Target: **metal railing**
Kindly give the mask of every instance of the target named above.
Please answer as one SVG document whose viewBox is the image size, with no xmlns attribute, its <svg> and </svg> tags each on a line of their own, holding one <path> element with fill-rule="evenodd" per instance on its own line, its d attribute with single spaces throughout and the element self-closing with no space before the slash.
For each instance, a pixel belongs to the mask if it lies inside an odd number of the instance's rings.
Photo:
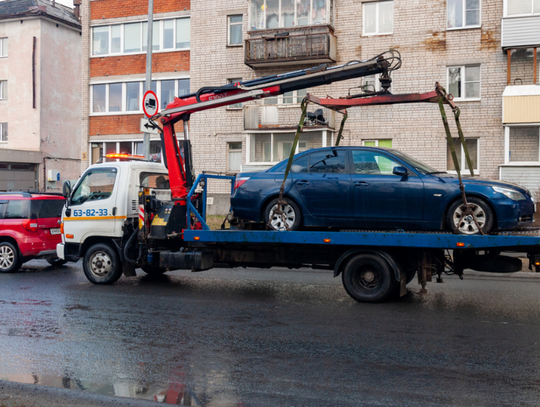
<svg viewBox="0 0 540 407">
<path fill-rule="evenodd" d="M 245 40 L 245 63 L 250 66 L 255 66 L 267 63 L 289 62 L 328 59 L 328 62 L 335 62 L 331 57 L 331 52 L 332 40 L 336 37 L 331 33 L 310 33 L 282 36 L 278 35 L 274 36 L 249 39 Z"/>
</svg>

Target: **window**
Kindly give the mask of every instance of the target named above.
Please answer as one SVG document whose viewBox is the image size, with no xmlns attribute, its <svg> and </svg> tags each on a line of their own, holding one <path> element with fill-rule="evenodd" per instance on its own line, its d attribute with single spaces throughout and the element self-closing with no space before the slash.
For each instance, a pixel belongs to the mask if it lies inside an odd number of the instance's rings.
<svg viewBox="0 0 540 407">
<path fill-rule="evenodd" d="M 250 135 L 247 141 L 247 155 L 246 159 L 247 163 L 264 163 L 269 164 L 278 162 L 288 158 L 290 155 L 292 147 L 294 141 L 295 133 L 260 133 Z M 323 147 L 323 137 L 326 137 L 326 132 L 309 132 L 301 134 L 295 154 L 311 148 Z"/>
<path fill-rule="evenodd" d="M 7 82 L 6 80 L 2 80 L 1 82 L 0 80 L 0 99 L 7 99 Z"/>
<path fill-rule="evenodd" d="M 382 90 L 383 90 L 381 85 L 380 78 L 381 74 L 377 74 L 373 75 L 369 75 L 364 77 L 362 77 L 362 89 L 361 89 L 363 93 L 368 92 L 378 92 Z"/>
<path fill-rule="evenodd" d="M 334 0 L 250 0 L 250 17 L 249 30 L 271 29 L 326 24 L 333 25 L 333 6 Z"/>
<path fill-rule="evenodd" d="M 4 217 L 6 219 L 27 219 L 29 216 L 29 200 L 12 200 L 8 202 L 6 211 Z"/>
<path fill-rule="evenodd" d="M 8 54 L 8 39 L 6 38 L 0 38 L 0 57 L 6 57 Z"/>
<path fill-rule="evenodd" d="M 391 34 L 393 31 L 393 1 L 380 1 L 378 2 L 369 2 L 363 3 L 363 31 L 364 35 L 372 35 Z"/>
<path fill-rule="evenodd" d="M 295 90 L 297 91 L 286 92 L 282 95 L 274 97 L 266 98 L 264 100 L 264 104 L 268 105 L 281 104 L 300 104 L 307 94 L 307 89 Z"/>
<path fill-rule="evenodd" d="M 80 205 L 87 201 L 108 199 L 111 195 L 116 177 L 117 170 L 113 168 L 105 168 L 101 169 L 95 169 L 88 172 L 84 175 L 82 181 L 77 186 L 72 196 L 71 201 L 71 205 Z"/>
<path fill-rule="evenodd" d="M 242 108 L 243 103 L 237 103 L 227 106 L 228 109 L 235 109 Z M 243 81 L 242 80 L 242 78 L 233 78 L 227 80 L 228 84 L 232 84 Z"/>
<path fill-rule="evenodd" d="M 509 154 L 508 152 L 509 162 L 540 162 L 540 156 L 539 142 L 540 138 L 540 126 L 521 126 L 517 127 L 509 127 Z"/>
<path fill-rule="evenodd" d="M 447 28 L 451 29 L 455 28 L 480 27 L 480 0 L 447 0 Z"/>
<path fill-rule="evenodd" d="M 242 45 L 242 29 L 243 15 L 232 15 L 228 17 L 228 45 Z"/>
<path fill-rule="evenodd" d="M 169 189 L 170 187 L 169 177 L 168 174 L 158 173 L 152 173 L 142 172 L 140 175 L 140 186 L 148 188 Z"/>
<path fill-rule="evenodd" d="M 7 142 L 8 140 L 8 123 L 4 122 L 2 123 L 0 123 L 0 142 Z"/>
<path fill-rule="evenodd" d="M 365 140 L 363 143 L 364 146 L 383 147 L 388 148 L 392 148 L 392 140 L 390 139 L 384 139 L 382 140 Z"/>
<path fill-rule="evenodd" d="M 310 155 L 310 173 L 345 173 L 346 163 L 346 150 L 324 150 L 326 151 L 317 152 Z"/>
<path fill-rule="evenodd" d="M 536 14 L 540 13 L 540 0 L 505 0 L 505 16 L 524 15 L 532 14 Z"/>
<path fill-rule="evenodd" d="M 92 142 L 90 146 L 91 156 L 91 163 L 94 164 L 101 161 L 116 161 L 116 159 L 109 159 L 105 158 L 105 154 L 121 153 L 125 154 L 144 155 L 144 148 L 142 140 L 132 140 L 124 141 Z M 150 143 L 150 161 L 161 162 L 161 142 L 158 140 L 152 140 Z"/>
<path fill-rule="evenodd" d="M 382 154 L 374 151 L 358 150 L 353 150 L 352 152 L 354 169 L 354 174 L 373 175 L 393 175 L 393 168 L 401 165 Z"/>
<path fill-rule="evenodd" d="M 231 142 L 227 143 L 228 149 L 228 171 L 237 172 L 241 171 L 242 157 L 242 142 Z"/>
<path fill-rule="evenodd" d="M 129 112 L 138 113 L 142 112 L 141 99 L 142 99 L 143 83 L 138 81 L 134 82 L 99 84 L 92 85 L 91 96 L 92 114 L 119 114 Z M 156 80 L 152 81 L 151 88 L 159 97 L 160 105 L 161 109 L 165 109 L 167 105 L 173 101 L 176 95 L 181 96 L 189 93 L 189 89 L 190 79 L 184 79 Z"/>
<path fill-rule="evenodd" d="M 478 143 L 478 139 L 465 139 L 465 141 L 472 164 L 474 168 L 472 169 L 476 172 L 478 172 L 479 152 Z M 469 170 L 466 159 L 464 150 L 459 139 L 460 138 L 454 138 L 453 143 L 456 153 L 458 160 L 459 167 L 462 171 Z M 455 171 L 456 169 L 452 158 L 450 146 L 447 144 L 447 170 L 451 171 Z"/>
<path fill-rule="evenodd" d="M 459 67 L 452 67 L 448 68 L 448 86 L 447 90 L 453 95 L 456 100 L 473 99 L 480 99 L 480 66 L 463 66 Z"/>
<path fill-rule="evenodd" d="M 136 53 L 146 52 L 147 44 L 148 26 L 148 22 L 132 22 L 128 23 L 102 26 L 97 26 L 92 28 L 92 55 L 97 56 Z M 152 40 L 153 44 L 152 51 L 167 51 L 187 49 L 190 47 L 190 18 L 179 18 L 177 19 L 154 20 L 153 25 Z"/>
</svg>

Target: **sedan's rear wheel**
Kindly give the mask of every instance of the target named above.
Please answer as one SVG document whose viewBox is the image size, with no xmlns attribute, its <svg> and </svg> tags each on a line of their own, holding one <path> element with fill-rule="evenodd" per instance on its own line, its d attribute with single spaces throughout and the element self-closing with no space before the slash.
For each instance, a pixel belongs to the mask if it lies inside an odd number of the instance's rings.
<svg viewBox="0 0 540 407">
<path fill-rule="evenodd" d="M 298 230 L 301 224 L 301 211 L 295 202 L 288 198 L 283 198 L 283 203 L 278 206 L 278 199 L 272 200 L 267 206 L 265 210 L 265 223 L 275 230 L 279 231 L 292 230 L 290 231 Z"/>
<path fill-rule="evenodd" d="M 447 223 L 453 232 L 457 234 L 463 234 L 472 235 L 480 233 L 472 215 L 473 214 L 468 213 L 461 200 L 456 200 L 450 207 L 447 213 Z M 494 218 L 492 210 L 484 200 L 474 197 L 467 198 L 468 202 L 472 207 L 472 211 L 474 214 L 479 225 L 486 234 L 490 232 L 494 223 Z"/>
</svg>

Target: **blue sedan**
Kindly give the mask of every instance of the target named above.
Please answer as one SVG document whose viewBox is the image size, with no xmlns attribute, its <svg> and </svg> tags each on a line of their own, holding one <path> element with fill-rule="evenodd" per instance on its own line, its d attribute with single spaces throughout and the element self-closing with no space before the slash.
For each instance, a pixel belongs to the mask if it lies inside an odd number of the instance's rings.
<svg viewBox="0 0 540 407">
<path fill-rule="evenodd" d="M 397 150 L 371 147 L 328 147 L 305 151 L 295 156 L 285 185 L 284 202 L 278 209 L 279 190 L 283 180 L 288 159 L 265 171 L 254 173 L 241 173 L 237 175 L 231 203 L 234 216 L 244 221 L 263 222 L 276 230 L 297 230 L 301 228 L 336 228 L 345 229 L 366 228 L 375 229 L 450 230 L 456 233 L 475 234 L 479 232 L 473 217 L 464 210 L 457 176 L 437 170 Z M 504 230 L 533 226 L 534 204 L 529 191 L 514 184 L 475 177 L 464 177 L 463 181 L 468 202 L 472 205 L 477 222 L 486 234 L 495 229 Z"/>
</svg>

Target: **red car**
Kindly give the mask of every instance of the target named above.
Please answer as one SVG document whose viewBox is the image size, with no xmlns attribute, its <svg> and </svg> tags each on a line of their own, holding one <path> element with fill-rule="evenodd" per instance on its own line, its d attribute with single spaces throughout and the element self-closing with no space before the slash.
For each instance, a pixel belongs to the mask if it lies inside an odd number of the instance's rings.
<svg viewBox="0 0 540 407">
<path fill-rule="evenodd" d="M 61 233 L 60 228 L 61 214 L 65 199 L 61 194 L 51 194 L 27 192 L 2 192 L 0 196 L 0 272 L 7 273 L 17 271 L 24 262 L 39 258 L 44 258 L 52 265 L 62 265 L 64 261 L 56 257 L 56 245 L 61 242 Z"/>
</svg>

